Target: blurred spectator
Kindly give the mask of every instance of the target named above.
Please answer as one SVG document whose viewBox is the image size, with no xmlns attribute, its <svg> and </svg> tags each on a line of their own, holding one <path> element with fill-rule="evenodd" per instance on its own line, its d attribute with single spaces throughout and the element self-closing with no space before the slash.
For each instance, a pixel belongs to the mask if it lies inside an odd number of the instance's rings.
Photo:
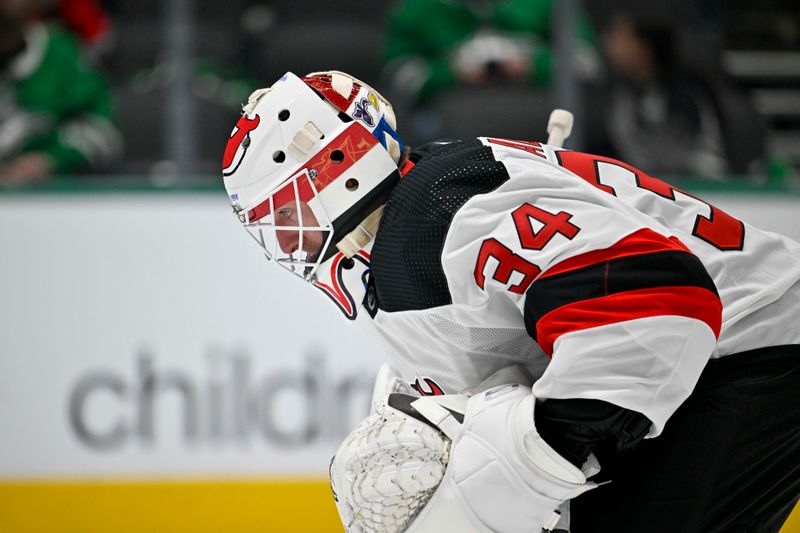
<svg viewBox="0 0 800 533">
<path fill-rule="evenodd" d="M 84 44 L 94 45 L 107 37 L 111 29 L 110 19 L 98 0 L 58 0 L 56 10 L 65 27 L 75 33 Z"/>
<path fill-rule="evenodd" d="M 117 153 L 120 147 L 120 136 L 112 121 L 109 95 L 105 80 L 83 63 L 75 38 L 52 24 L 44 24 L 31 16 L 40 5 L 31 0 L 0 0 L 0 184 L 10 185 L 41 181 L 53 175 L 81 172 Z"/>
<path fill-rule="evenodd" d="M 718 50 L 698 51 L 699 40 L 691 40 L 680 30 L 688 23 L 665 12 L 663 6 L 654 10 L 638 5 L 629 9 L 616 7 L 601 30 L 602 46 L 610 71 L 607 93 L 597 98 L 603 105 L 591 106 L 600 113 L 607 146 L 589 148 L 597 151 L 610 152 L 636 166 L 645 166 L 655 173 L 686 173 L 708 177 L 758 171 L 764 155 L 764 132 L 758 116 L 748 99 L 732 87 L 723 77 Z"/>
<path fill-rule="evenodd" d="M 391 74 L 394 91 L 410 91 L 417 102 L 425 102 L 446 88 L 458 85 L 471 85 L 500 80 L 530 82 L 538 86 L 549 86 L 553 73 L 553 58 L 551 43 L 552 0 L 403 0 L 391 15 L 385 54 L 386 67 Z M 589 76 L 596 70 L 597 64 L 590 25 L 582 17 L 577 24 L 576 32 L 582 45 L 579 62 L 584 75 Z"/>
<path fill-rule="evenodd" d="M 99 0 L 55 0 L 54 11 L 53 15 L 69 30 L 78 37 L 88 57 L 94 62 L 110 51 L 113 43 L 113 30 L 110 17 L 101 4 Z"/>
</svg>

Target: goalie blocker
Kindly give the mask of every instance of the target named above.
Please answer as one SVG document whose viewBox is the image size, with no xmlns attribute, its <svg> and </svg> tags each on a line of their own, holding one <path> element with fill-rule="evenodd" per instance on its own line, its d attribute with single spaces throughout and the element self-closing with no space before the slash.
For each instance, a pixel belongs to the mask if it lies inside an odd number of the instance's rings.
<svg viewBox="0 0 800 533">
<path fill-rule="evenodd" d="M 331 464 L 331 481 L 341 519 L 349 533 L 439 533 L 443 531 L 457 531 L 465 533 L 530 533 L 535 525 L 547 530 L 554 528 L 559 519 L 557 509 L 563 502 L 596 487 L 586 479 L 600 470 L 593 455 L 580 470 L 558 454 L 539 436 L 533 423 L 534 398 L 529 387 L 512 384 L 493 388 L 472 397 L 459 395 L 419 398 L 403 394 L 393 394 L 374 404 L 375 410 L 343 442 Z"/>
</svg>

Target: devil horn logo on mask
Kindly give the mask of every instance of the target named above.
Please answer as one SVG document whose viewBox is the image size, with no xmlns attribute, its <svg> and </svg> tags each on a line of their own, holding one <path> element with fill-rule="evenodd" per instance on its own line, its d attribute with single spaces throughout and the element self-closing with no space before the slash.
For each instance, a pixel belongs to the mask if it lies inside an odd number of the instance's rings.
<svg viewBox="0 0 800 533">
<path fill-rule="evenodd" d="M 239 120 L 236 125 L 235 130 L 230 137 L 225 150 L 223 160 L 223 176 L 228 176 L 232 174 L 237 170 L 243 159 L 250 145 L 250 132 L 254 130 L 260 124 L 260 118 L 257 114 L 251 119 L 245 113 Z"/>
</svg>

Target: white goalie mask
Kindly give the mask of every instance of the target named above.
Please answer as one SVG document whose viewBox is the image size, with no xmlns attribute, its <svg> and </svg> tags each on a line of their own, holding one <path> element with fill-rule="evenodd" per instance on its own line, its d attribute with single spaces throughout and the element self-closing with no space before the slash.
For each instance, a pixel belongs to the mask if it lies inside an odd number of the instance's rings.
<svg viewBox="0 0 800 533">
<path fill-rule="evenodd" d="M 241 223 L 263 250 L 267 258 L 307 281 L 315 283 L 320 265 L 337 255 L 336 244 L 386 201 L 392 188 L 399 178 L 397 163 L 402 150 L 391 105 L 375 89 L 344 73 L 333 71 L 310 74 L 302 79 L 291 73 L 284 74 L 272 87 L 255 91 L 250 97 L 228 141 L 223 160 L 224 183 L 234 210 Z"/>
</svg>

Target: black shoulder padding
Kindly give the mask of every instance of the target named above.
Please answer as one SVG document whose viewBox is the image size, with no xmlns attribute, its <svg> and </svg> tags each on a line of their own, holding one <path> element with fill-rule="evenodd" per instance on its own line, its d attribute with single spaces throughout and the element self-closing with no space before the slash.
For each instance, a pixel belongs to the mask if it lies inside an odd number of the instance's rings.
<svg viewBox="0 0 800 533">
<path fill-rule="evenodd" d="M 619 455 L 633 448 L 643 440 L 651 426 L 650 420 L 640 413 L 626 409 L 601 400 L 587 399 L 550 399 L 537 402 L 535 413 L 535 423 L 538 433 L 552 448 L 578 468 L 582 466 L 591 453 L 595 454 L 603 467 L 615 461 Z"/>
<path fill-rule="evenodd" d="M 491 149 L 475 139 L 470 141 L 439 142 L 426 145 L 423 150 L 411 152 L 411 160 L 417 159 L 414 166 L 394 189 L 386 205 L 372 251 L 371 265 L 379 309 L 388 312 L 424 309 L 450 304 L 451 299 L 441 262 L 443 246 L 454 215 L 473 196 L 490 192 L 508 180 L 509 176 L 503 164 L 495 160 Z"/>
</svg>

